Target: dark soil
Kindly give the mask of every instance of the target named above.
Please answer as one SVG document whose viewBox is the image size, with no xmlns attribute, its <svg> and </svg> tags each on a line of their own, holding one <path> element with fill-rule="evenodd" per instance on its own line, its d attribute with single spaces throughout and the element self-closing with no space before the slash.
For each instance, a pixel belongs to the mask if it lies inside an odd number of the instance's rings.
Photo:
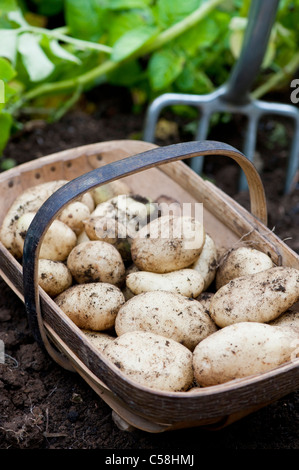
<svg viewBox="0 0 299 470">
<path fill-rule="evenodd" d="M 51 360 L 35 343 L 29 330 L 23 304 L 4 282 L 0 279 L 0 337 L 5 343 L 6 363 L 0 365 L 0 449 L 113 449 L 118 450 L 149 449 L 156 453 L 165 453 L 199 452 L 214 449 L 299 449 L 299 390 L 219 431 L 210 431 L 200 428 L 175 431 L 159 434 L 149 434 L 138 430 L 127 432 L 120 430 L 113 421 L 110 409 L 79 376 L 63 369 Z M 130 97 L 123 89 L 101 87 L 83 100 L 59 122 L 50 124 L 35 122 L 11 139 L 4 156 L 14 158 L 18 164 L 61 150 L 100 141 L 135 138 L 142 139 L 143 114 L 132 114 Z M 299 189 L 295 185 L 290 195 L 283 195 L 285 172 L 292 129 L 287 123 L 281 138 L 277 140 L 277 127 L 273 118 L 260 125 L 258 151 L 262 165 L 260 172 L 265 186 L 269 213 L 269 226 L 295 251 L 299 252 L 299 240 L 297 235 L 299 216 Z M 232 163 L 219 159 L 216 164 L 212 159 L 206 158 L 204 172 L 220 187 L 248 208 L 248 193 L 238 193 L 238 170 Z M 241 119 L 236 118 L 228 123 L 219 124 L 213 128 L 210 138 L 227 142 L 241 149 L 244 135 L 244 124 Z M 174 118 L 166 113 L 165 117 L 176 121 L 178 128 L 176 133 L 158 141 L 161 145 L 194 139 L 184 125 L 187 121 L 182 118 Z"/>
</svg>

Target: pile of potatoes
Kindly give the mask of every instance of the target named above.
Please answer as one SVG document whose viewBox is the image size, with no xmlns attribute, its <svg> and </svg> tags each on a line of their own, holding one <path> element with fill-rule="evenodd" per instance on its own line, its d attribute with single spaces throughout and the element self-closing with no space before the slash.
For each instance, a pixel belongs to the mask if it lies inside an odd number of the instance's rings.
<svg viewBox="0 0 299 470">
<path fill-rule="evenodd" d="M 39 284 L 81 331 L 82 335 L 128 378 L 142 385 L 153 389 L 173 392 L 200 393 L 202 389 L 270 370 L 299 356 L 299 309 L 296 304 L 299 300 L 299 269 L 276 266 L 268 255 L 252 247 L 242 246 L 232 248 L 220 257 L 216 242 L 206 231 L 202 223 L 192 217 L 166 211 L 149 198 L 134 194 L 122 180 L 106 184 L 90 191 L 68 205 L 51 224 L 42 241 L 39 256 Z M 26 190 L 14 202 L 8 211 L 0 231 L 1 242 L 21 264 L 25 236 L 35 214 L 44 201 L 67 181 L 61 180 L 42 184 Z"/>
</svg>

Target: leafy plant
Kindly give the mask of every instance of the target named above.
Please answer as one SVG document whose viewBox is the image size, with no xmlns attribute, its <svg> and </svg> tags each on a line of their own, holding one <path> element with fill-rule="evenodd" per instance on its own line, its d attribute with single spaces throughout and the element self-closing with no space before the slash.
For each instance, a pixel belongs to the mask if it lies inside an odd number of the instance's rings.
<svg viewBox="0 0 299 470">
<path fill-rule="evenodd" d="M 239 53 L 246 24 L 250 2 L 237 0 L 138 0 L 41 0 L 2 0 L 0 6 L 0 152 L 2 154 L 11 134 L 22 125 L 20 116 L 33 109 L 35 115 L 42 113 L 50 120 L 59 119 L 77 100 L 83 92 L 105 82 L 128 87 L 138 99 L 137 105 L 142 106 L 158 95 L 167 91 L 202 94 L 213 90 L 225 81 Z M 298 40 L 299 0 L 281 0 L 277 20 L 273 29 L 268 51 L 258 86 L 253 93 L 257 98 L 286 82 L 299 65 Z M 60 96 L 58 109 L 52 109 L 47 105 L 46 96 Z M 2 168 L 7 168 L 11 162 L 2 161 Z"/>
</svg>

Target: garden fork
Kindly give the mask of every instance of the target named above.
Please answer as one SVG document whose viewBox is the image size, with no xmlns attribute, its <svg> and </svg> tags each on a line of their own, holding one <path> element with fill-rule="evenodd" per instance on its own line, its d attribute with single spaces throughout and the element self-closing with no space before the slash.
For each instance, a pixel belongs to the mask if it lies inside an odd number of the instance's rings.
<svg viewBox="0 0 299 470">
<path fill-rule="evenodd" d="M 195 140 L 206 140 L 209 129 L 209 122 L 212 114 L 219 112 L 244 115 L 248 118 L 244 147 L 243 151 L 247 158 L 253 162 L 256 147 L 258 123 L 262 115 L 278 115 L 290 118 L 294 121 L 294 133 L 289 158 L 285 184 L 285 193 L 289 193 L 293 186 L 295 175 L 299 166 L 299 110 L 293 105 L 269 102 L 250 98 L 250 91 L 261 66 L 267 47 L 279 4 L 279 0 L 252 0 L 241 52 L 240 56 L 227 82 L 212 93 L 202 95 L 174 93 L 165 93 L 153 100 L 146 113 L 143 139 L 153 143 L 155 139 L 155 129 L 158 118 L 164 107 L 182 104 L 195 107 L 201 112 Z M 203 158 L 198 157 L 191 160 L 191 168 L 199 174 L 202 174 Z M 239 189 L 244 190 L 248 188 L 245 177 L 242 171 L 240 178 Z"/>
</svg>

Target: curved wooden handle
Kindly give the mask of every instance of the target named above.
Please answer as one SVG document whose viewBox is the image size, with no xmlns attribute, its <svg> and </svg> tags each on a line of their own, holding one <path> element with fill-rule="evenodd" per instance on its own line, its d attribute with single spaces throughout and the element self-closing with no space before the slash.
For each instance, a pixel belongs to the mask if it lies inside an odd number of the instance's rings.
<svg viewBox="0 0 299 470">
<path fill-rule="evenodd" d="M 43 323 L 40 306 L 38 278 L 38 263 L 40 247 L 46 231 L 59 212 L 70 202 L 91 189 L 114 180 L 143 171 L 150 168 L 175 161 L 200 156 L 228 156 L 237 162 L 244 172 L 248 183 L 251 205 L 251 213 L 267 226 L 267 210 L 264 189 L 260 177 L 252 163 L 240 152 L 229 145 L 220 142 L 210 141 L 195 141 L 156 148 L 114 162 L 93 170 L 78 177 L 66 184 L 49 197 L 36 214 L 30 226 L 25 239 L 23 255 L 23 279 L 25 307 L 30 327 L 36 341 L 45 348 L 53 359 L 65 368 L 72 370 L 72 366 L 67 359 L 54 349 L 47 337 Z"/>
</svg>

